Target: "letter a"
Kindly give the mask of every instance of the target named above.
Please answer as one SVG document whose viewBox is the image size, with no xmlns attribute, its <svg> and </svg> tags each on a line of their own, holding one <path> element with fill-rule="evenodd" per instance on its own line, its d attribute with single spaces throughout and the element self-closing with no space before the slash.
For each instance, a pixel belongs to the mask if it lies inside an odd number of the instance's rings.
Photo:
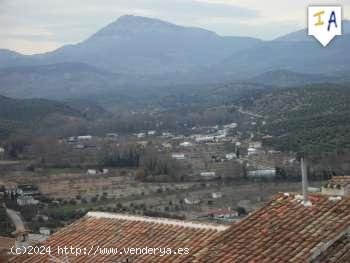
<svg viewBox="0 0 350 263">
<path fill-rule="evenodd" d="M 336 15 L 334 11 L 332 11 L 330 18 L 328 22 L 328 31 L 330 31 L 331 24 L 334 23 L 336 28 L 337 28 L 337 24 Z"/>
</svg>

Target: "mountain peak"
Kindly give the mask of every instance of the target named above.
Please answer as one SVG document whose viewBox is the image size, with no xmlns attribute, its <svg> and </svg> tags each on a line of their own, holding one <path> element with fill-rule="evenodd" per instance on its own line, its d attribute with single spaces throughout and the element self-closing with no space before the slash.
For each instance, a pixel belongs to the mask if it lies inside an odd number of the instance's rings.
<svg viewBox="0 0 350 263">
<path fill-rule="evenodd" d="M 156 33 L 157 34 L 165 34 L 165 35 L 182 32 L 187 32 L 201 34 L 212 35 L 216 35 L 215 33 L 204 29 L 189 27 L 185 27 L 181 26 L 158 19 L 154 18 L 145 17 L 132 15 L 123 15 L 116 20 L 99 31 L 92 38 L 101 37 L 130 36 L 143 34 L 147 35 Z"/>
<path fill-rule="evenodd" d="M 152 18 L 140 16 L 130 15 L 122 15 L 124 16 L 120 16 L 115 22 L 115 24 L 122 24 L 126 25 L 129 24 L 142 23 L 159 24 L 168 25 L 172 25 L 171 23 L 163 21 L 159 19 Z"/>
</svg>

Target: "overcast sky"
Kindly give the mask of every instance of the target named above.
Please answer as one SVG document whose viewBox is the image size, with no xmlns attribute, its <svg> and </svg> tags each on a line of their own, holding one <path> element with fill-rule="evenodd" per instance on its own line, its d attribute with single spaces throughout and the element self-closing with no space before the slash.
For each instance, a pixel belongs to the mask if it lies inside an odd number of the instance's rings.
<svg viewBox="0 0 350 263">
<path fill-rule="evenodd" d="M 344 18 L 350 18 L 350 0 L 340 1 L 328 1 L 320 0 L 316 1 L 302 0 L 68 0 L 0 0 L 0 48 L 11 49 L 26 54 L 40 53 L 53 50 L 65 44 L 80 42 L 101 28 L 117 19 L 121 15 L 130 14 L 157 18 L 181 25 L 202 27 L 216 32 L 221 35 L 228 35 L 251 36 L 266 39 L 272 39 L 276 37 L 306 27 L 306 9 L 309 4 L 342 4 Z"/>
</svg>

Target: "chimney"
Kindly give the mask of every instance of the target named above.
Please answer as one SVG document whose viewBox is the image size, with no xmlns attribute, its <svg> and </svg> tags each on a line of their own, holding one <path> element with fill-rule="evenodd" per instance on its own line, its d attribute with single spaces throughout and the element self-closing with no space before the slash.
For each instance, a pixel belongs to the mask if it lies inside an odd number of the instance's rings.
<svg viewBox="0 0 350 263">
<path fill-rule="evenodd" d="M 301 158 L 301 167 L 302 179 L 302 183 L 303 201 L 303 205 L 306 206 L 310 206 L 311 204 L 311 203 L 308 199 L 308 187 L 307 170 L 307 162 L 304 156 L 302 157 Z"/>
</svg>

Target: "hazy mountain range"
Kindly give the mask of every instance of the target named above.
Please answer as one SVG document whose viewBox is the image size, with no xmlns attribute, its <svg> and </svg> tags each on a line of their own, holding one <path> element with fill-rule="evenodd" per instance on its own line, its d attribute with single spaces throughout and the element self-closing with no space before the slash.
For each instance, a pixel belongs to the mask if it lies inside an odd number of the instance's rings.
<svg viewBox="0 0 350 263">
<path fill-rule="evenodd" d="M 81 43 L 64 46 L 52 52 L 37 55 L 27 56 L 8 50 L 0 50 L 0 94 L 16 97 L 68 98 L 83 95 L 92 95 L 127 89 L 133 86 L 162 86 L 186 84 L 221 83 L 236 80 L 251 80 L 263 83 L 280 84 L 272 81 L 277 76 L 283 83 L 284 79 L 294 85 L 301 83 L 320 79 L 333 80 L 334 76 L 341 77 L 346 76 L 350 63 L 349 45 L 350 41 L 350 22 L 344 21 L 343 36 L 336 38 L 327 48 L 323 48 L 318 42 L 307 35 L 305 30 L 294 32 L 272 41 L 263 41 L 255 38 L 237 37 L 224 37 L 203 29 L 178 26 L 160 20 L 133 16 L 122 16 Z"/>
</svg>

